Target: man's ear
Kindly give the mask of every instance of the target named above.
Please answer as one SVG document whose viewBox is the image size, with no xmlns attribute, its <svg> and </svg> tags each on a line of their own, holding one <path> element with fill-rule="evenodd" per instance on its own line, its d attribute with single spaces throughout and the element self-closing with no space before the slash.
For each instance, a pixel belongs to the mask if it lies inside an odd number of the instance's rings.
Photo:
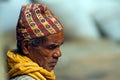
<svg viewBox="0 0 120 80">
<path fill-rule="evenodd" d="M 29 54 L 28 45 L 27 46 L 28 40 L 23 40 L 22 42 L 22 46 L 21 46 L 24 54 Z"/>
</svg>

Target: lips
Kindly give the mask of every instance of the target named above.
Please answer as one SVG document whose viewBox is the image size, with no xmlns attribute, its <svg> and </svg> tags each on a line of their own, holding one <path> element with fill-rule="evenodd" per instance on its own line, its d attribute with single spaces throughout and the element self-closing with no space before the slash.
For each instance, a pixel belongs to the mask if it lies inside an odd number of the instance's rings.
<svg viewBox="0 0 120 80">
<path fill-rule="evenodd" d="M 56 63 L 51 63 L 51 66 L 54 67 L 55 67 Z"/>
<path fill-rule="evenodd" d="M 52 61 L 48 63 L 51 67 L 55 67 L 55 66 L 57 63 L 57 61 Z"/>
<path fill-rule="evenodd" d="M 57 62 L 51 62 L 48 64 L 57 64 Z"/>
</svg>

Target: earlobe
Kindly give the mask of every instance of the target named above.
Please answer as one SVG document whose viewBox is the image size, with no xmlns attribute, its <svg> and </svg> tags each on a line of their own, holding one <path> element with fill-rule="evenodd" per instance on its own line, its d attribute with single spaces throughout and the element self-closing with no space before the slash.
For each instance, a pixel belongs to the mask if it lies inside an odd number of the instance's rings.
<svg viewBox="0 0 120 80">
<path fill-rule="evenodd" d="M 29 54 L 28 48 L 27 44 L 28 40 L 23 40 L 22 43 L 22 47 L 23 53 L 26 54 L 24 55 Z"/>
</svg>

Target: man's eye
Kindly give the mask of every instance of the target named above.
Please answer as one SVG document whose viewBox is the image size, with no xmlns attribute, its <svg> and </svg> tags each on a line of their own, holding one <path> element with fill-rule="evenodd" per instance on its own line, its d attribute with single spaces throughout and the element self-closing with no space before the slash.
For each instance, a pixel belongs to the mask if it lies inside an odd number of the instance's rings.
<svg viewBox="0 0 120 80">
<path fill-rule="evenodd" d="M 48 45 L 48 49 L 52 50 L 56 48 L 58 46 L 54 45 L 50 45 L 49 47 Z"/>
</svg>

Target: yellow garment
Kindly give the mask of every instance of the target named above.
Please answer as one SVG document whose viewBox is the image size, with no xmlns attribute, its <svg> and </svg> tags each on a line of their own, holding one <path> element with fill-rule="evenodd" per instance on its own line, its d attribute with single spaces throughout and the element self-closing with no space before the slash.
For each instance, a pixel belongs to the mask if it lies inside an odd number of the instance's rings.
<svg viewBox="0 0 120 80">
<path fill-rule="evenodd" d="M 8 51 L 7 56 L 8 64 L 8 68 L 9 70 L 8 75 L 11 77 L 15 77 L 16 76 L 25 74 L 30 76 L 36 79 L 37 80 L 55 80 L 55 76 L 53 71 L 50 72 L 46 70 L 41 67 L 36 63 L 29 59 L 28 57 L 20 55 L 16 53 L 11 52 L 13 51 Z"/>
</svg>

